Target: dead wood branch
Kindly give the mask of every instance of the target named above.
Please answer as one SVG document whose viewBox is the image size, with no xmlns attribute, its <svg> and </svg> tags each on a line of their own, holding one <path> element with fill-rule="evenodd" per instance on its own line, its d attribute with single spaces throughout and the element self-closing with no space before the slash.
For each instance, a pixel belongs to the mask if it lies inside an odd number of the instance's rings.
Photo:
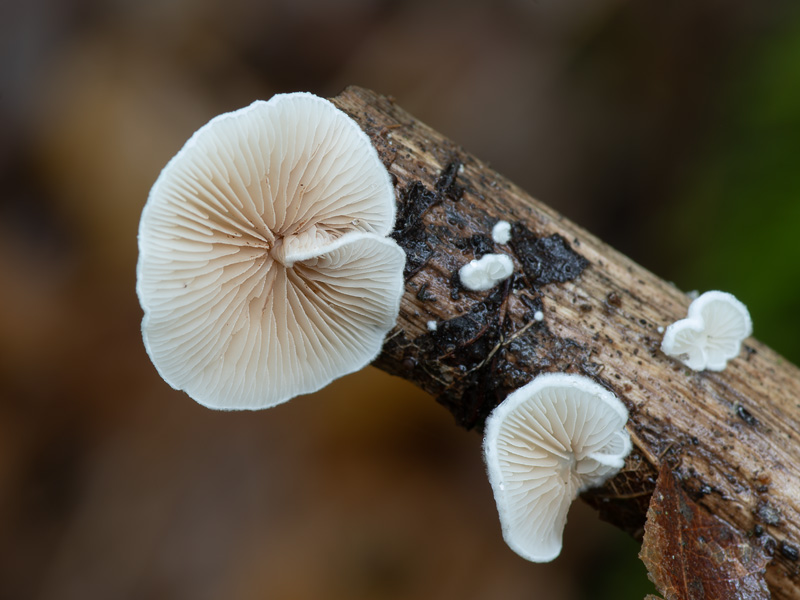
<svg viewBox="0 0 800 600">
<path fill-rule="evenodd" d="M 376 365 L 423 388 L 447 408 L 461 426 L 480 430 L 487 415 L 506 395 L 543 371 L 567 371 L 585 374 L 614 391 L 630 409 L 629 429 L 635 446 L 624 471 L 602 488 L 584 496 L 608 520 L 639 536 L 660 463 L 672 465 L 684 488 L 701 505 L 746 534 L 759 537 L 774 556 L 766 577 L 775 598 L 800 598 L 800 435 L 800 371 L 768 348 L 750 338 L 742 354 L 722 373 L 695 373 L 661 353 L 658 328 L 685 316 L 690 298 L 537 201 L 464 150 L 396 106 L 392 100 L 358 88 L 349 88 L 333 101 L 356 120 L 370 136 L 395 179 L 399 203 L 395 239 L 407 250 L 406 291 L 397 328 L 390 336 Z M 505 252 L 515 260 L 515 277 L 489 292 L 469 292 L 460 287 L 456 271 L 469 260 L 489 252 Z M 503 247 L 491 241 L 491 228 L 500 218 L 512 223 L 512 241 Z M 437 321 L 437 331 L 428 331 L 427 321 Z M 537 322 L 532 315 L 541 309 L 545 320 Z"/>
</svg>

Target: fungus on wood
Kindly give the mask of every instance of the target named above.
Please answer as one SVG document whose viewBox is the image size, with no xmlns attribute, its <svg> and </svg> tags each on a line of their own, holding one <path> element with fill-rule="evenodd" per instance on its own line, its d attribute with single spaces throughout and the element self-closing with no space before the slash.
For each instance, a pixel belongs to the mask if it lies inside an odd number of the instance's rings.
<svg viewBox="0 0 800 600">
<path fill-rule="evenodd" d="M 305 93 L 278 95 L 216 118 L 197 131 L 162 171 L 151 191 L 140 222 L 137 290 L 144 313 L 142 329 L 146 350 L 164 379 L 208 408 L 255 409 L 270 407 L 301 394 L 315 391 L 342 375 L 361 369 L 377 356 L 387 331 L 395 325 L 402 288 L 403 252 L 389 236 L 396 215 L 393 185 L 371 142 L 356 124 L 327 100 Z"/>
<path fill-rule="evenodd" d="M 504 538 L 510 547 L 522 557 L 535 562 L 548 562 L 559 556 L 562 546 L 562 536 L 570 506 L 580 492 L 599 486 L 619 471 L 631 449 L 630 438 L 624 427 L 628 417 L 627 409 L 608 389 L 581 375 L 561 373 L 547 373 L 535 377 L 532 381 L 508 396 L 487 418 L 483 448 L 488 474 L 496 502 Z"/>
<path fill-rule="evenodd" d="M 584 492 L 583 498 L 600 509 L 601 516 L 640 537 L 659 466 L 669 463 L 684 489 L 700 506 L 775 550 L 765 576 L 775 598 L 800 598 L 800 571 L 796 550 L 800 539 L 800 371 L 766 347 L 750 337 L 744 343 L 747 351 L 729 361 L 724 372 L 690 370 L 661 351 L 662 328 L 686 316 L 691 298 L 534 199 L 454 143 L 412 117 L 389 99 L 360 88 L 350 88 L 332 100 L 365 129 L 394 180 L 399 200 L 397 227 L 392 236 L 406 252 L 405 287 L 399 318 L 375 364 L 386 371 L 404 377 L 433 395 L 464 428 L 481 430 L 488 415 L 508 394 L 526 384 L 537 374 L 556 371 L 583 374 L 614 393 L 627 406 L 633 449 L 619 474 L 599 489 Z M 508 254 L 516 266 L 510 277 L 487 291 L 464 289 L 459 280 L 458 269 L 488 253 Z M 491 232 L 499 220 L 510 222 L 510 239 L 501 248 Z"/>
<path fill-rule="evenodd" d="M 687 317 L 669 325 L 666 330 L 660 347 L 665 354 L 676 358 L 693 370 L 700 371 L 704 370 L 723 371 L 727 365 L 727 361 L 739 355 L 743 340 L 752 335 L 752 322 L 747 308 L 731 294 L 718 291 L 708 291 L 694 299 L 689 307 Z"/>
</svg>

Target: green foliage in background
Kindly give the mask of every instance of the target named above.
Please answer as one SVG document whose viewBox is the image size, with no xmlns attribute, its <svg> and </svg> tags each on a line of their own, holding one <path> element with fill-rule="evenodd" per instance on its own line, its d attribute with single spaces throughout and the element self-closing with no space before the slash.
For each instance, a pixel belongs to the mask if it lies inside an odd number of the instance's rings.
<svg viewBox="0 0 800 600">
<path fill-rule="evenodd" d="M 676 284 L 683 289 L 719 289 L 732 292 L 749 307 L 754 323 L 754 335 L 793 362 L 800 363 L 800 202 L 800 11 L 796 11 L 793 18 L 785 21 L 780 30 L 766 37 L 755 53 L 743 58 L 742 69 L 731 82 L 729 94 L 720 108 L 719 128 L 680 203 L 679 209 L 671 213 L 669 228 L 677 237 L 676 253 L 682 257 L 680 269 L 673 274 Z"/>
</svg>

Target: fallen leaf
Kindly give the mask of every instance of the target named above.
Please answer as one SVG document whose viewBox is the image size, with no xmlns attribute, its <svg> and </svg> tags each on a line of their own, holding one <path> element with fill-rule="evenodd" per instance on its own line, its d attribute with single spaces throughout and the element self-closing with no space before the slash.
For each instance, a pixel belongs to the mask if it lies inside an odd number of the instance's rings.
<svg viewBox="0 0 800 600">
<path fill-rule="evenodd" d="M 768 558 L 763 549 L 716 516 L 710 514 L 693 502 L 678 485 L 669 467 L 663 464 L 648 510 L 643 543 L 640 555 L 648 570 L 650 578 L 667 600 L 752 600 L 769 599 L 770 595 L 764 579 L 764 573 Z"/>
</svg>

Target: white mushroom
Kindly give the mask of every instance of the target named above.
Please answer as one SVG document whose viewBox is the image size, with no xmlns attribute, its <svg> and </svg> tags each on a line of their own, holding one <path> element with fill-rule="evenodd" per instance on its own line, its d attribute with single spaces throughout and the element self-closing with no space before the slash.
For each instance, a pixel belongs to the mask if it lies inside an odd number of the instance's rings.
<svg viewBox="0 0 800 600">
<path fill-rule="evenodd" d="M 513 272 L 513 263 L 509 256 L 501 254 L 487 254 L 479 259 L 472 260 L 459 270 L 460 281 L 465 288 L 472 291 L 484 291 L 490 289 L 510 276 Z"/>
<path fill-rule="evenodd" d="M 511 238 L 511 225 L 508 221 L 500 220 L 493 226 L 492 233 L 492 238 L 495 243 L 502 244 L 507 244 Z"/>
<path fill-rule="evenodd" d="M 494 493 L 505 541 L 520 556 L 534 562 L 549 562 L 559 555 L 569 506 L 581 491 L 600 485 L 618 472 L 631 448 L 630 438 L 624 428 L 628 417 L 627 409 L 614 394 L 588 378 L 577 374 L 542 374 L 508 396 L 490 415 L 485 426 L 484 453 L 490 482 Z"/>
<path fill-rule="evenodd" d="M 727 361 L 734 358 L 739 354 L 742 341 L 752 334 L 752 321 L 746 306 L 729 293 L 718 291 L 708 291 L 696 298 L 689 306 L 688 317 L 671 324 L 665 330 L 661 348 L 664 353 L 676 358 L 692 369 L 698 371 L 704 370 L 721 371 L 727 366 Z"/>
<path fill-rule="evenodd" d="M 151 191 L 140 222 L 137 291 L 144 313 L 142 329 L 146 349 L 163 379 L 207 407 L 226 409 L 255 409 L 273 406 L 299 394 L 314 392 L 338 377 L 362 368 L 376 357 L 386 334 L 396 321 L 403 284 L 404 252 L 387 236 L 396 216 L 393 185 L 369 139 L 354 121 L 326 100 L 306 93 L 280 95 L 215 118 L 198 130 L 163 170 Z"/>
</svg>

